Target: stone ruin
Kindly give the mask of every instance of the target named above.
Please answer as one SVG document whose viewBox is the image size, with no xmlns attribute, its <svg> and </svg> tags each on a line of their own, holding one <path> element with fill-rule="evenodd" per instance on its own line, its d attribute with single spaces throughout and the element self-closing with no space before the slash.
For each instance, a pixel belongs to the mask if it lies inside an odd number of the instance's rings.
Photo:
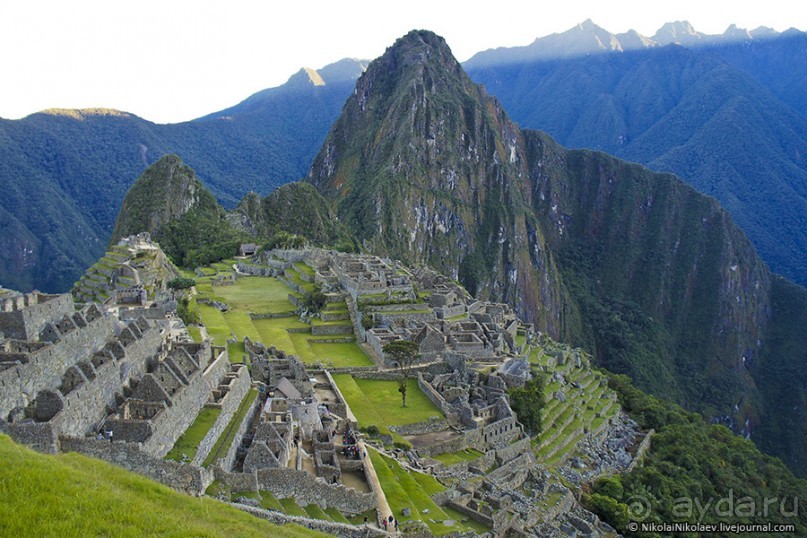
<svg viewBox="0 0 807 538">
<path fill-rule="evenodd" d="M 186 491 L 200 495 L 214 478 L 235 485 L 252 487 L 355 514 L 376 506 L 376 492 L 345 488 L 347 478 L 359 474 L 368 484 L 366 458 L 355 424 L 348 420 L 347 404 L 327 371 L 309 372 L 299 359 L 271 346 L 244 340 L 252 375 L 243 364 L 230 364 L 225 348 L 168 339 L 173 316 L 167 309 L 151 317 L 138 287 L 117 291 L 116 301 L 130 308 L 119 308 L 119 318 L 91 303 L 77 311 L 70 296 L 38 294 L 0 295 L 0 430 L 42 451 L 77 450 L 113 461 Z M 536 461 L 528 438 L 508 402 L 507 387 L 522 386 L 531 370 L 515 337 L 520 332 L 530 343 L 532 327 L 520 323 L 508 305 L 476 300 L 452 281 L 427 269 L 408 270 L 382 258 L 315 250 L 270 251 L 238 266 L 239 272 L 274 275 L 292 285 L 288 270 L 302 262 L 314 271 L 299 272 L 302 280 L 320 285 L 333 300 L 345 300 L 356 335 L 375 352 L 377 364 L 388 367 L 381 348 L 390 341 L 401 339 L 417 342 L 421 361 L 414 370 L 420 389 L 446 417 L 390 429 L 411 443 L 413 449 L 396 453 L 402 464 L 446 478 L 452 485 L 439 502 L 491 527 L 495 535 L 527 533 L 539 528 L 551 533 L 558 527 L 546 527 L 538 520 L 535 499 L 547 494 L 547 481 Z M 181 465 L 163 459 L 204 406 L 218 406 L 223 410 L 191 461 Z M 559 510 L 574 515 L 556 516 L 578 529 L 601 529 L 565 492 Z M 244 400 L 250 408 L 238 427 L 232 445 L 213 451 L 213 445 Z M 480 451 L 478 459 L 446 466 L 431 456 L 468 449 Z M 549 366 L 582 362 L 577 352 L 547 352 Z M 150 246 L 150 237 L 126 238 L 126 247 Z M 584 439 L 582 453 L 602 451 L 602 443 Z M 252 402 L 244 399 L 251 383 L 262 391 Z M 200 463 L 209 455 L 216 464 L 204 469 Z M 375 324 L 365 331 L 361 322 L 368 316 Z M 614 460 L 615 468 L 631 459 L 624 455 Z M 624 438 L 623 448 L 632 442 L 628 428 Z"/>
</svg>

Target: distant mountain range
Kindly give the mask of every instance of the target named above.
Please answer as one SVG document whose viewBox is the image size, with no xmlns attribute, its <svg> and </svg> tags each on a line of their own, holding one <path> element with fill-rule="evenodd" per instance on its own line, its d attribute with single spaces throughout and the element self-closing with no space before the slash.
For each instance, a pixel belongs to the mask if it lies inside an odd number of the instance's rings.
<svg viewBox="0 0 807 538">
<path fill-rule="evenodd" d="M 465 64 L 470 76 L 498 98 L 519 126 L 545 130 L 566 146 L 599 149 L 658 170 L 675 172 L 702 192 L 719 198 L 774 270 L 804 285 L 807 281 L 806 171 L 807 119 L 806 33 L 795 30 L 779 33 L 763 28 L 747 31 L 732 27 L 722 36 L 703 35 L 684 22 L 667 24 L 649 39 L 634 32 L 614 35 L 587 21 L 568 31 L 543 38 L 528 46 L 481 52 Z M 101 110 L 51 110 L 14 121 L 0 120 L 0 184 L 7 195 L 0 199 L 0 249 L 7 254 L 0 261 L 0 284 L 25 290 L 65 291 L 102 252 L 112 231 L 117 208 L 133 179 L 165 153 L 180 155 L 226 207 L 232 207 L 248 190 L 266 194 L 280 185 L 303 177 L 327 132 L 368 62 L 346 59 L 319 70 L 303 69 L 282 86 L 259 92 L 234 107 L 182 124 L 158 125 L 122 112 Z"/>
<path fill-rule="evenodd" d="M 286 183 L 302 178 L 324 137 L 367 62 L 345 59 L 318 71 L 303 68 L 282 86 L 265 90 L 228 109 L 191 122 L 160 126 L 127 113 L 111 110 L 49 110 L 14 121 L 0 119 L 0 244 L 0 284 L 21 290 L 66 291 L 105 250 L 126 191 L 145 168 L 169 152 L 181 155 L 222 203 L 232 208 L 249 190 L 265 194 Z"/>
<path fill-rule="evenodd" d="M 568 30 L 537 39 L 530 45 L 518 47 L 506 47 L 491 49 L 478 53 L 464 63 L 464 67 L 470 71 L 484 67 L 512 63 L 518 63 L 576 57 L 607 52 L 622 52 L 660 47 L 673 44 L 689 48 L 697 48 L 709 45 L 734 45 L 738 43 L 748 44 L 753 41 L 757 42 L 791 36 L 800 33 L 796 29 L 781 33 L 769 28 L 761 27 L 750 31 L 731 25 L 722 35 L 708 35 L 696 31 L 688 21 L 680 21 L 665 23 L 653 37 L 646 37 L 633 30 L 619 34 L 613 34 L 595 24 L 589 19 Z"/>
<path fill-rule="evenodd" d="M 803 285 L 807 283 L 807 68 L 807 33 L 792 30 L 779 34 L 764 28 L 750 32 L 731 27 L 723 36 L 706 36 L 695 31 L 688 23 L 670 23 L 649 39 L 634 33 L 614 35 L 588 21 L 568 31 L 539 39 L 529 46 L 481 52 L 464 64 L 471 77 L 499 99 L 520 126 L 544 130 L 567 147 L 592 148 L 647 165 L 654 170 L 674 172 L 704 193 L 716 197 L 751 239 L 772 269 Z"/>
</svg>

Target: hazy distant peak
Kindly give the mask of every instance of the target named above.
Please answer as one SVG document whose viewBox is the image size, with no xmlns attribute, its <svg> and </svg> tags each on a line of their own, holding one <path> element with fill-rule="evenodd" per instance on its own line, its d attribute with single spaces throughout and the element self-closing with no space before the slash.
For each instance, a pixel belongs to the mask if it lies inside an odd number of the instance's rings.
<svg viewBox="0 0 807 538">
<path fill-rule="evenodd" d="M 772 28 L 761 26 L 755 29 L 754 29 L 749 32 L 751 36 L 755 39 L 761 39 L 775 37 L 780 34 Z"/>
<path fill-rule="evenodd" d="M 703 41 L 704 35 L 696 31 L 688 21 L 677 21 L 664 24 L 651 39 L 661 45 L 676 44 L 687 46 L 685 45 L 699 44 Z"/>
<path fill-rule="evenodd" d="M 317 71 L 311 68 L 303 67 L 288 79 L 286 86 L 292 88 L 297 88 L 301 86 L 324 86 L 326 83 Z"/>
<path fill-rule="evenodd" d="M 346 81 L 356 81 L 366 69 L 369 63 L 369 60 L 353 58 L 344 58 L 336 62 L 329 64 L 317 71 L 321 77 L 329 84 Z"/>
<path fill-rule="evenodd" d="M 743 28 L 739 28 L 736 24 L 731 24 L 724 33 L 722 37 L 725 39 L 733 41 L 745 41 L 753 39 L 752 35 L 748 30 Z"/>
<path fill-rule="evenodd" d="M 624 33 L 617 34 L 616 37 L 620 43 L 622 50 L 633 50 L 654 47 L 658 45 L 658 44 L 649 38 L 640 34 L 632 29 Z"/>
</svg>

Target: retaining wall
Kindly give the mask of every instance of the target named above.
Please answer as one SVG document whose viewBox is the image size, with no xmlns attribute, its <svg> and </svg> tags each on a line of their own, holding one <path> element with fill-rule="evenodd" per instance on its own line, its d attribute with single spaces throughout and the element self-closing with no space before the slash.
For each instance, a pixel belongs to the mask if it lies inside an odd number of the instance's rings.
<svg viewBox="0 0 807 538">
<path fill-rule="evenodd" d="M 195 456 L 191 463 L 200 467 L 214 446 L 216 442 L 235 414 L 244 398 L 250 389 L 251 381 L 247 368 L 243 366 L 238 369 L 237 377 L 231 381 L 229 390 L 222 400 L 219 404 L 206 404 L 222 408 L 221 412 L 212 426 L 200 443 Z"/>
<path fill-rule="evenodd" d="M 245 505 L 233 503 L 233 505 L 242 510 L 253 515 L 277 524 L 282 525 L 289 523 L 297 524 L 310 529 L 319 531 L 336 536 L 352 538 L 369 538 L 376 537 L 380 538 L 389 536 L 387 533 L 378 528 L 366 526 L 356 526 L 335 522 L 305 518 L 297 516 L 292 516 Z"/>
<path fill-rule="evenodd" d="M 86 438 L 63 437 L 60 439 L 62 451 L 67 452 L 77 452 L 89 456 L 101 459 L 120 467 L 144 475 L 179 491 L 196 496 L 201 496 L 214 479 L 212 471 L 197 467 L 155 457 L 144 451 L 140 443 L 111 442 Z"/>
<path fill-rule="evenodd" d="M 270 491 L 276 498 L 285 498 L 292 497 L 301 505 L 316 504 L 325 509 L 332 507 L 344 513 L 357 514 L 375 508 L 377 504 L 377 497 L 375 493 L 362 493 L 341 484 L 330 484 L 305 472 L 287 468 L 271 468 L 256 471 L 259 490 Z"/>
</svg>

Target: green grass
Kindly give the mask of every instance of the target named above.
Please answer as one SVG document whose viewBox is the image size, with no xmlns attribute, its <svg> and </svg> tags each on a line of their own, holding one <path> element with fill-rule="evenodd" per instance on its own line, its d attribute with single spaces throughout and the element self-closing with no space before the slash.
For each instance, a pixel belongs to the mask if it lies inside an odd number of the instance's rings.
<svg viewBox="0 0 807 538">
<path fill-rule="evenodd" d="M 468 448 L 457 452 L 439 454 L 431 456 L 431 458 L 441 462 L 445 465 L 449 466 L 466 461 L 472 461 L 482 456 L 483 453 L 472 448 Z"/>
<path fill-rule="evenodd" d="M 403 469 L 398 462 L 381 454 L 371 447 L 368 451 L 383 491 L 394 515 L 405 529 L 407 521 L 420 520 L 427 524 L 431 532 L 438 536 L 456 532 L 462 532 L 470 530 L 477 532 L 484 532 L 485 528 L 478 530 L 459 522 L 465 517 L 456 512 L 448 513 L 431 499 L 428 489 L 422 486 L 423 479 L 418 480 L 414 476 L 421 473 L 410 473 Z M 450 527 L 443 525 L 442 521 L 452 519 L 457 523 Z M 411 512 L 410 516 L 403 516 L 402 512 L 403 508 L 410 508 Z M 426 509 L 430 510 L 426 515 L 421 512 Z"/>
<path fill-rule="evenodd" d="M 322 520 L 332 521 L 331 517 L 321 508 L 315 504 L 310 504 L 302 508 L 311 518 Z"/>
<path fill-rule="evenodd" d="M 429 496 L 445 491 L 447 488 L 443 485 L 435 478 L 433 476 L 418 472 L 412 472 L 411 475 L 417 483 L 420 488 Z"/>
<path fill-rule="evenodd" d="M 294 498 L 287 498 L 283 499 L 278 500 L 282 506 L 285 513 L 291 515 L 305 517 L 309 517 L 308 513 L 301 507 L 299 505 Z"/>
<path fill-rule="evenodd" d="M 294 269 L 301 274 L 306 274 L 310 276 L 315 276 L 315 271 L 310 267 L 307 264 L 300 262 L 293 264 Z"/>
<path fill-rule="evenodd" d="M 284 313 L 293 312 L 295 308 L 288 300 L 290 289 L 278 279 L 265 277 L 241 277 L 235 285 L 212 288 L 206 281 L 197 283 L 199 293 L 227 304 L 230 311 L 223 313 L 208 305 L 200 305 L 200 313 L 210 336 L 217 345 L 224 345 L 234 333 L 240 344 L 230 344 L 230 357 L 233 362 L 241 362 L 244 353 L 242 341 L 245 336 L 299 357 L 304 362 L 310 364 L 321 362 L 337 367 L 372 366 L 373 362 L 356 343 L 308 343 L 309 339 L 314 339 L 310 333 L 289 333 L 286 329 L 311 328 L 296 317 L 261 319 L 251 319 L 248 313 Z M 326 322 L 315 319 L 314 323 L 321 325 L 346 325 L 346 335 L 353 336 L 349 320 Z M 346 311 L 346 303 L 340 302 L 328 306 L 329 311 Z"/>
<path fill-rule="evenodd" d="M 398 381 L 392 381 L 361 379 L 355 380 L 369 402 L 373 404 L 384 419 L 386 424 L 393 425 L 398 425 L 422 422 L 434 417 L 444 418 L 443 414 L 425 395 L 418 386 L 417 379 L 409 378 L 407 382 L 407 406 L 403 407 L 401 403 L 401 395 L 398 391 Z"/>
<path fill-rule="evenodd" d="M 228 355 L 231 362 L 235 363 L 248 362 L 248 358 L 243 340 L 236 342 L 227 344 L 228 350 Z"/>
<path fill-rule="evenodd" d="M 327 303 L 323 310 L 323 311 L 328 312 L 347 312 L 348 308 L 346 302 L 343 301 L 339 302 Z"/>
<path fill-rule="evenodd" d="M 250 312 L 260 313 L 293 311 L 294 307 L 288 301 L 289 288 L 282 282 L 275 278 L 250 276 L 239 278 L 235 285 L 217 287 L 216 292 L 233 308 L 241 310 L 245 313 Z"/>
<path fill-rule="evenodd" d="M 355 379 L 349 374 L 333 374 L 334 379 L 361 426 L 376 425 L 382 433 L 389 434 L 388 426 L 407 424 L 425 421 L 434 416 L 444 417 L 442 413 L 420 390 L 415 379 L 409 379 L 407 385 L 407 408 L 402 407 L 397 381 Z"/>
<path fill-rule="evenodd" d="M 373 425 L 377 426 L 382 434 L 388 434 L 390 433 L 386 423 L 373 404 L 369 402 L 354 378 L 349 374 L 333 374 L 333 378 L 342 394 L 350 407 L 357 420 L 362 427 Z"/>
<path fill-rule="evenodd" d="M 282 505 L 272 493 L 267 491 L 260 491 L 261 499 L 261 507 L 268 510 L 275 510 L 279 512 L 283 512 L 284 510 Z"/>
<path fill-rule="evenodd" d="M 191 325 L 187 327 L 189 334 L 193 341 L 200 344 L 202 340 L 200 328 L 195 325 Z"/>
<path fill-rule="evenodd" d="M 442 508 L 447 516 L 457 522 L 461 522 L 461 527 L 466 527 L 466 530 L 470 530 L 477 534 L 483 534 L 491 530 L 490 528 L 483 524 L 472 519 L 451 507 L 446 506 Z"/>
<path fill-rule="evenodd" d="M 238 428 L 248 411 L 258 392 L 254 388 L 250 390 L 242 401 L 237 412 L 231 420 L 205 460 L 203 464 L 206 467 L 214 462 L 218 457 L 222 457 L 226 452 L 233 441 Z"/>
<path fill-rule="evenodd" d="M 166 536 L 180 537 L 261 536 L 296 537 L 325 535 L 294 525 L 277 526 L 212 499 L 186 496 L 156 482 L 101 461 L 78 454 L 43 455 L 14 443 L 6 436 L 0 434 L 0 498 L 0 536 L 110 536 L 121 537 Z"/>
<path fill-rule="evenodd" d="M 350 523 L 355 525 L 359 525 L 363 524 L 365 518 L 367 518 L 368 522 L 374 522 L 376 518 L 376 509 L 372 509 L 367 511 L 347 518 Z"/>
<path fill-rule="evenodd" d="M 325 509 L 325 513 L 329 516 L 331 520 L 341 523 L 349 524 L 350 522 L 339 510 L 333 507 L 328 507 L 330 508 Z"/>
<path fill-rule="evenodd" d="M 191 460 L 195 457 L 199 444 L 203 439 L 215 422 L 221 413 L 221 408 L 203 407 L 193 423 L 177 441 L 164 458 L 182 462 L 184 456 Z"/>
<path fill-rule="evenodd" d="M 315 284 L 304 281 L 300 276 L 298 272 L 292 269 L 287 269 L 285 272 L 285 277 L 292 283 L 298 286 L 302 290 L 306 292 L 310 292 L 314 290 Z"/>
</svg>

